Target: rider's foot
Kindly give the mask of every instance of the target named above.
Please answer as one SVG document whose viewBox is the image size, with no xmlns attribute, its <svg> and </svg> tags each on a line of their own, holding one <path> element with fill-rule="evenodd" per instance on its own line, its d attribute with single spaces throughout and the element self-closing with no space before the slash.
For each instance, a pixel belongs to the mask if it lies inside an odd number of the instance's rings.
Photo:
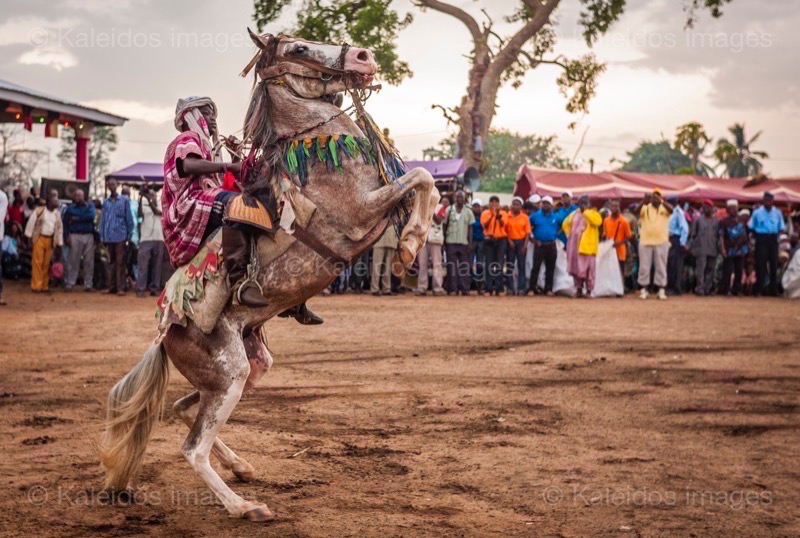
<svg viewBox="0 0 800 538">
<path fill-rule="evenodd" d="M 265 307 L 269 305 L 269 301 L 266 299 L 257 286 L 250 282 L 245 282 L 240 287 L 237 293 L 237 298 L 240 304 L 249 307 Z"/>
<path fill-rule="evenodd" d="M 229 281 L 233 287 L 234 293 L 238 301 L 242 305 L 250 307 L 263 307 L 269 304 L 254 281 L 245 280 L 237 289 L 236 283 L 245 278 L 250 257 L 249 238 L 243 231 L 229 226 L 224 226 L 222 232 L 222 248 L 223 262 L 227 270 Z"/>
<path fill-rule="evenodd" d="M 290 308 L 279 314 L 279 317 L 294 317 L 300 324 L 309 325 L 317 325 L 321 324 L 325 321 L 315 314 L 303 303 L 303 304 Z"/>
</svg>

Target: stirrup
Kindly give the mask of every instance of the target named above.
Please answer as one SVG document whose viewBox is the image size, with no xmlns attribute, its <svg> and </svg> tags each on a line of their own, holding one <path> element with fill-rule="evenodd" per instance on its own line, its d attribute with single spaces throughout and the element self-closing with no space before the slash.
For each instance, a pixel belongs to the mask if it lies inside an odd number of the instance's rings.
<svg viewBox="0 0 800 538">
<path fill-rule="evenodd" d="M 242 291 L 247 285 L 251 284 L 255 285 L 261 295 L 263 296 L 263 289 L 260 284 L 256 281 L 249 278 L 245 278 L 247 279 L 242 280 L 238 287 L 235 295 L 237 301 L 240 305 L 243 304 L 241 296 Z"/>
<path fill-rule="evenodd" d="M 246 274 L 243 280 L 238 285 L 235 295 L 238 303 L 243 305 L 241 295 L 242 291 L 247 285 L 252 284 L 257 288 L 262 296 L 264 295 L 262 286 L 260 284 L 257 279 L 259 269 L 258 254 L 256 245 L 257 241 L 254 237 L 250 241 L 250 261 L 247 266 Z"/>
</svg>

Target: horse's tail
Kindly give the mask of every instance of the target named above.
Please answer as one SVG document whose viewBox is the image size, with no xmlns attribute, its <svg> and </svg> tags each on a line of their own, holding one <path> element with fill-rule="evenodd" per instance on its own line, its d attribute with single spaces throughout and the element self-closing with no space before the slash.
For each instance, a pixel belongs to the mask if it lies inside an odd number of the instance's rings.
<svg viewBox="0 0 800 538">
<path fill-rule="evenodd" d="M 169 378 L 169 366 L 167 356 L 162 344 L 152 344 L 147 350 L 141 360 L 111 389 L 108 399 L 108 407 L 105 431 L 99 450 L 100 460 L 106 472 L 105 488 L 109 490 L 120 491 L 127 489 L 129 481 L 136 477 L 140 469 L 146 447 L 155 425 L 160 419 Z"/>
</svg>

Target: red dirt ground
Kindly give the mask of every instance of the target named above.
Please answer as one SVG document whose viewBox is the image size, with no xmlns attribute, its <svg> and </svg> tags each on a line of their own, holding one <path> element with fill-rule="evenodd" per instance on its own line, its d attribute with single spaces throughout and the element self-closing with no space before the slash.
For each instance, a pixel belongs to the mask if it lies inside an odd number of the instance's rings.
<svg viewBox="0 0 800 538">
<path fill-rule="evenodd" d="M 0 533 L 7 536 L 157 535 L 176 536 L 795 536 L 800 535 L 800 469 L 797 460 L 800 431 L 800 353 L 797 346 L 800 303 L 774 299 L 673 298 L 665 303 L 635 299 L 573 300 L 558 298 L 439 298 L 334 296 L 311 301 L 327 324 L 308 329 L 286 320 L 269 322 L 275 364 L 258 389 L 245 396 L 222 433 L 222 439 L 256 468 L 257 480 L 245 485 L 223 471 L 221 475 L 241 496 L 266 502 L 279 517 L 266 526 L 229 518 L 178 452 L 187 430 L 168 410 L 148 449 L 136 505 L 105 505 L 100 492 L 102 475 L 93 452 L 109 387 L 137 361 L 154 334 L 153 301 L 82 294 L 32 295 L 20 284 L 10 284 L 10 306 L 0 309 L 0 400 L 2 436 Z M 170 404 L 190 389 L 174 368 L 168 398 Z"/>
</svg>

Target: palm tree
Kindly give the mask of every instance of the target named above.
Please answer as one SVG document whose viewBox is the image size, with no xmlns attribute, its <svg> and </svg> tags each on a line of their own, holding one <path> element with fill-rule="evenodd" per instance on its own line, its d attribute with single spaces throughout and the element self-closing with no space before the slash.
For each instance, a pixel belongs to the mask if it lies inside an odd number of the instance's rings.
<svg viewBox="0 0 800 538">
<path fill-rule="evenodd" d="M 732 141 L 723 138 L 718 141 L 714 156 L 725 169 L 725 173 L 729 178 L 754 176 L 762 172 L 763 164 L 760 159 L 769 159 L 768 153 L 761 151 L 750 150 L 751 145 L 758 139 L 762 132 L 758 132 L 749 139 L 745 136 L 745 125 L 736 123 L 728 129 L 733 137 Z"/>
<path fill-rule="evenodd" d="M 693 175 L 709 176 L 714 175 L 713 168 L 701 161 L 699 157 L 703 157 L 707 145 L 712 141 L 705 131 L 702 125 L 696 122 L 690 122 L 677 128 L 676 138 L 674 144 L 674 148 L 682 152 L 690 158 L 690 170 Z"/>
</svg>

